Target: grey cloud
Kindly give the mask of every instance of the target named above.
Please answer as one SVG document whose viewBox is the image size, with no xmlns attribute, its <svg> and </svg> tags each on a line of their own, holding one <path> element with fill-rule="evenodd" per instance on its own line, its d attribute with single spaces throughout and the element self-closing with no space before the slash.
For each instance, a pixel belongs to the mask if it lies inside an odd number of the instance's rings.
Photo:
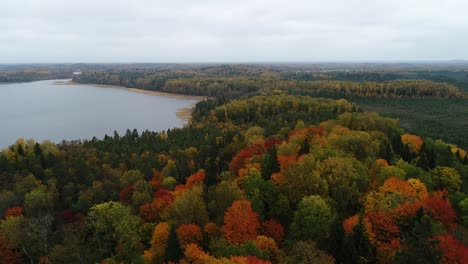
<svg viewBox="0 0 468 264">
<path fill-rule="evenodd" d="M 391 1 L 365 0 L 333 0 L 327 1 L 307 0 L 271 1 L 261 0 L 246 0 L 232 1 L 210 0 L 193 1 L 187 0 L 164 1 L 138 0 L 134 1 L 86 0 L 77 1 L 65 0 L 2 0 L 0 4 L 0 63 L 16 62 L 186 62 L 231 61 L 235 62 L 264 61 L 383 60 L 427 60 L 468 59 L 468 15 L 468 2 L 461 0 L 436 1 L 432 0 L 395 0 Z"/>
</svg>

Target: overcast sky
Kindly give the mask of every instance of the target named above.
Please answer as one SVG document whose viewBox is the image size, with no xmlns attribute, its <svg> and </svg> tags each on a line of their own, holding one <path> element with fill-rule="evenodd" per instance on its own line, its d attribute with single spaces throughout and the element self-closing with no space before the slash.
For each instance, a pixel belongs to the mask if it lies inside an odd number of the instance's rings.
<svg viewBox="0 0 468 264">
<path fill-rule="evenodd" d="M 285 1 L 265 0 L 111 0 L 0 0 L 0 63 L 23 62 L 277 62 L 399 60 L 439 60 L 468 59 L 468 0 L 289 0 Z"/>
</svg>

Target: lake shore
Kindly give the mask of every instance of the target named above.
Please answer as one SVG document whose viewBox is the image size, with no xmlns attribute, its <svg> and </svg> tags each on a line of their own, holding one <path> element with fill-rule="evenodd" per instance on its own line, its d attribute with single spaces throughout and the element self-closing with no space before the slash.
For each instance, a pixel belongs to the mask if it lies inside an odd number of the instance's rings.
<svg viewBox="0 0 468 264">
<path fill-rule="evenodd" d="M 156 96 L 173 98 L 180 99 L 192 99 L 201 101 L 209 98 L 208 97 L 202 96 L 187 95 L 181 94 L 176 94 L 157 91 L 138 89 L 140 88 L 130 88 L 122 86 L 109 85 L 97 84 L 87 84 L 79 83 L 69 80 L 71 81 L 55 81 L 52 85 L 71 85 L 90 86 L 106 88 L 123 89 L 134 92 L 143 93 L 149 95 Z M 176 113 L 177 117 L 187 122 L 190 121 L 193 109 L 196 103 L 191 106 L 193 107 L 182 108 L 178 109 Z"/>
<path fill-rule="evenodd" d="M 157 91 L 140 89 L 138 88 L 131 88 L 123 86 L 110 85 L 98 84 L 89 84 L 79 83 L 72 81 L 56 81 L 52 84 L 57 85 L 70 85 L 91 86 L 107 88 L 112 88 L 123 89 L 135 92 L 143 93 L 156 96 L 162 96 L 175 98 L 180 99 L 190 99 L 201 100 L 208 99 L 208 97 L 204 96 L 187 95 L 183 94 L 177 94 Z"/>
</svg>

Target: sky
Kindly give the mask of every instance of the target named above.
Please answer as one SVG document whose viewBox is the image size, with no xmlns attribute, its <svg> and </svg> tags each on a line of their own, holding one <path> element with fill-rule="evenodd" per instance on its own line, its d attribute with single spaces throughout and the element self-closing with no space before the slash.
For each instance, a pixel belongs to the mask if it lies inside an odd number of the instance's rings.
<svg viewBox="0 0 468 264">
<path fill-rule="evenodd" d="M 330 61 L 374 61 L 455 60 L 468 59 L 468 1 L 464 0 L 303 0 L 229 0 L 72 0 L 0 0 L 0 63 L 61 62 L 303 62 Z"/>
</svg>

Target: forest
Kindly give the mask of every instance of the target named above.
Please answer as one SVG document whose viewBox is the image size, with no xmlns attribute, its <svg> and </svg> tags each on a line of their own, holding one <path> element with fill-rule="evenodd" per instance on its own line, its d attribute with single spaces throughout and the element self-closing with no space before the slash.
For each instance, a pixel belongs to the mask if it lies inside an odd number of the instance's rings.
<svg viewBox="0 0 468 264">
<path fill-rule="evenodd" d="M 243 98 L 256 95 L 282 93 L 339 99 L 343 98 L 356 103 L 364 110 L 377 112 L 385 116 L 400 119 L 402 127 L 411 133 L 417 134 L 425 138 L 434 138 L 457 144 L 464 148 L 468 148 L 468 139 L 465 135 L 468 128 L 468 121 L 464 117 L 468 116 L 468 67 L 464 64 L 336 64 L 327 64 L 225 65 L 178 65 L 157 70 L 148 65 L 139 65 L 143 68 L 114 69 L 105 71 L 85 71 L 80 75 L 74 76 L 73 81 L 81 83 L 106 84 L 175 93 L 230 98 Z"/>
<path fill-rule="evenodd" d="M 468 225 L 468 158 L 465 149 L 451 143 L 410 133 L 400 126 L 399 120 L 366 111 L 359 105 L 343 98 L 328 99 L 299 95 L 302 88 L 296 88 L 298 92 L 285 91 L 296 86 L 279 86 L 257 91 L 258 81 L 243 77 L 244 84 L 237 79 L 214 77 L 208 81 L 201 77 L 191 76 L 187 83 L 193 85 L 202 78 L 198 87 L 207 87 L 214 84 L 224 88 L 199 88 L 214 97 L 197 103 L 189 124 L 183 127 L 160 132 L 128 130 L 123 136 L 116 132 L 101 139 L 55 143 L 20 139 L 15 144 L 0 152 L 0 263 L 239 263 L 468 263 L 467 231 Z M 369 89 L 360 97 L 384 99 L 388 97 L 409 100 L 429 97 L 433 100 L 463 99 L 463 94 L 451 85 L 428 81 L 394 81 L 395 87 L 370 82 L 359 84 L 349 81 L 333 81 L 325 84 L 340 91 Z M 184 89 L 185 81 L 172 80 L 173 87 Z M 83 74 L 80 78 L 92 76 L 119 76 L 93 73 Z M 404 94 L 399 93 L 398 86 L 414 88 Z M 159 78 L 147 80 L 157 87 Z"/>
</svg>

